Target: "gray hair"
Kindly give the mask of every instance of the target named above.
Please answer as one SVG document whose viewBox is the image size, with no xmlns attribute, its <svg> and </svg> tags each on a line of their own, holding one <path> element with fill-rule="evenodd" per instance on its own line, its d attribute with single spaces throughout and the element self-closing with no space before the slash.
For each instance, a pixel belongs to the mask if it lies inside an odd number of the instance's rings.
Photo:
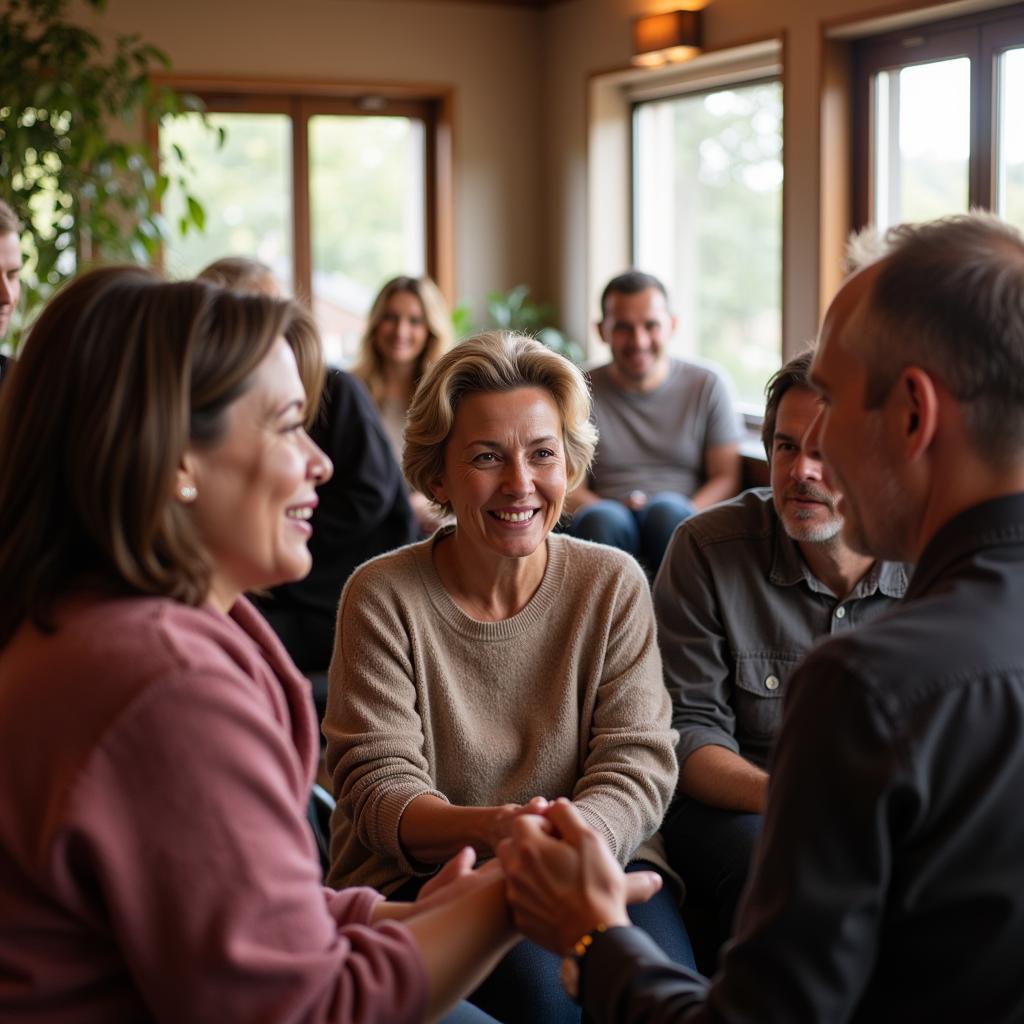
<svg viewBox="0 0 1024 1024">
<path fill-rule="evenodd" d="M 903 368 L 916 364 L 931 373 L 960 403 L 968 435 L 977 451 L 993 464 L 1005 464 L 1024 455 L 1024 240 L 1019 231 L 988 212 L 974 211 L 922 224 L 897 226 L 885 233 L 887 252 L 864 302 L 856 331 L 863 339 L 861 347 L 867 365 L 866 406 L 873 409 L 883 404 Z"/>
</svg>

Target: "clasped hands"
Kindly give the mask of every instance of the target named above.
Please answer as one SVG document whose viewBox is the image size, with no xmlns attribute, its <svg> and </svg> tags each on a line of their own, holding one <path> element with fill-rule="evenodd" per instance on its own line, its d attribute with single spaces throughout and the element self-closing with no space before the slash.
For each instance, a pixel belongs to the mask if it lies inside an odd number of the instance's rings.
<svg viewBox="0 0 1024 1024">
<path fill-rule="evenodd" d="M 606 842 L 586 822 L 570 801 L 561 797 L 548 805 L 543 815 L 521 815 L 512 823 L 512 835 L 498 844 L 497 854 L 506 878 L 506 895 L 516 927 L 527 937 L 560 955 L 567 953 L 581 936 L 598 927 L 629 926 L 627 904 L 646 902 L 661 889 L 662 877 L 651 870 L 626 874 L 609 851 Z"/>
<path fill-rule="evenodd" d="M 506 901 L 515 927 L 524 936 L 560 955 L 566 954 L 580 937 L 598 927 L 629 926 L 627 904 L 646 902 L 661 889 L 662 878 L 651 870 L 626 874 L 613 857 L 603 838 L 595 832 L 568 799 L 560 798 L 552 802 L 538 797 L 523 805 L 509 805 L 500 827 L 505 836 L 496 843 L 497 858 L 474 870 L 475 852 L 469 845 L 453 857 L 422 889 L 416 903 L 407 909 L 417 914 L 470 889 L 494 880 L 496 873 L 504 873 Z"/>
</svg>

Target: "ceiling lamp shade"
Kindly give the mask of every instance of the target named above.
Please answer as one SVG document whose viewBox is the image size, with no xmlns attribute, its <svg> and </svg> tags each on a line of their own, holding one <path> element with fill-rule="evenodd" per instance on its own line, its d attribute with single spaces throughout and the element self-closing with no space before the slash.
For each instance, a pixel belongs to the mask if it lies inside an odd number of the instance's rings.
<svg viewBox="0 0 1024 1024">
<path fill-rule="evenodd" d="M 633 63 L 638 65 L 653 66 L 690 59 L 700 53 L 701 39 L 700 11 L 694 10 L 676 10 L 663 13 L 637 17 L 633 23 Z"/>
</svg>

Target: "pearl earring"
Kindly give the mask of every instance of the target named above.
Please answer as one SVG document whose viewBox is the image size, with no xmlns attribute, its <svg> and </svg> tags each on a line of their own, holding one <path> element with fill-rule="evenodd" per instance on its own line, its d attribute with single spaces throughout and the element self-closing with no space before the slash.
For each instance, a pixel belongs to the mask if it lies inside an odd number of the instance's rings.
<svg viewBox="0 0 1024 1024">
<path fill-rule="evenodd" d="M 197 487 L 190 485 L 182 485 L 179 489 L 179 497 L 184 502 L 189 503 L 195 500 L 198 494 Z"/>
</svg>

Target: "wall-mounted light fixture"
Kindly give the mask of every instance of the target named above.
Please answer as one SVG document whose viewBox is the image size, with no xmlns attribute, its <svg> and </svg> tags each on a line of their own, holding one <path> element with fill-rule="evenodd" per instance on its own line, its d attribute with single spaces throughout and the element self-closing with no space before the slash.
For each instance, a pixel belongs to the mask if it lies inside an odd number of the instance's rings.
<svg viewBox="0 0 1024 1024">
<path fill-rule="evenodd" d="M 699 54 L 701 46 L 701 29 L 700 10 L 676 10 L 667 12 L 642 16 L 633 20 L 633 64 L 643 66 L 658 66 L 666 63 L 687 60 Z"/>
</svg>

